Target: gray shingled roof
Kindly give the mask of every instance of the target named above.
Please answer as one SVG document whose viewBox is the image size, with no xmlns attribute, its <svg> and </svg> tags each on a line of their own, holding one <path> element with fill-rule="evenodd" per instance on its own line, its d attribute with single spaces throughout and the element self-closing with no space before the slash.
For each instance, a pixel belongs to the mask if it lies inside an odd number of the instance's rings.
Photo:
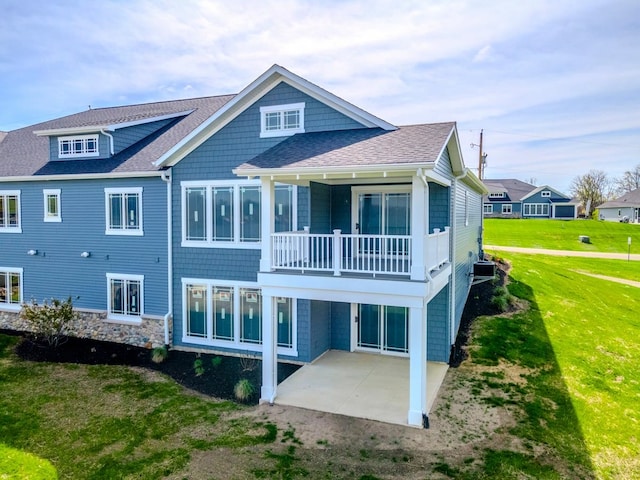
<svg viewBox="0 0 640 480">
<path fill-rule="evenodd" d="M 69 174 L 142 172 L 158 170 L 153 163 L 234 97 L 234 95 L 218 96 L 115 107 L 93 109 L 8 132 L 0 144 L 0 177 Z M 33 131 L 111 125 L 148 119 L 192 110 L 190 114 L 177 118 L 160 131 L 109 159 L 82 161 L 73 160 L 49 162 L 49 138 L 36 136 Z"/>
<path fill-rule="evenodd" d="M 490 192 L 495 193 L 501 191 L 507 191 L 508 199 L 512 201 L 519 201 L 528 194 L 537 188 L 536 186 L 521 181 L 516 179 L 483 179 L 482 181 Z M 496 199 L 496 201 L 501 201 L 504 199 Z"/>
<path fill-rule="evenodd" d="M 636 207 L 640 207 L 640 188 L 639 188 L 627 193 L 620 197 L 614 200 L 603 203 L 597 208 L 613 208 Z"/>
<path fill-rule="evenodd" d="M 436 162 L 456 123 L 444 123 L 404 126 L 392 131 L 375 128 L 369 128 L 298 134 L 291 137 L 238 167 L 239 170 L 250 169 L 288 169 L 297 170 L 307 168 L 336 167 L 352 167 L 372 165 L 386 165 Z"/>
</svg>

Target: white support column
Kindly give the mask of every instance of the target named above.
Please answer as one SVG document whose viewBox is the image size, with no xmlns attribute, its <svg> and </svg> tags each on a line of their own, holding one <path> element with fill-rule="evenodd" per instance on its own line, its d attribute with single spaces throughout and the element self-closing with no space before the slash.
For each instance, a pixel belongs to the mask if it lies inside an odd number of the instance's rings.
<svg viewBox="0 0 640 480">
<path fill-rule="evenodd" d="M 411 203 L 411 234 L 412 238 L 411 257 L 411 280 L 424 281 L 426 277 L 425 264 L 426 266 L 425 251 L 425 236 L 428 228 L 427 207 L 427 188 L 420 172 L 413 176 L 412 180 Z"/>
<path fill-rule="evenodd" d="M 261 395 L 260 399 L 261 403 L 273 403 L 276 397 L 277 391 L 277 327 L 273 296 L 263 294 L 262 319 L 262 380 Z"/>
<path fill-rule="evenodd" d="M 274 215 L 275 195 L 274 182 L 269 178 L 261 177 L 261 238 L 262 248 L 260 266 L 260 271 L 266 272 L 271 271 L 272 242 L 271 235 L 274 231 Z"/>
<path fill-rule="evenodd" d="M 409 312 L 409 399 L 408 424 L 414 426 L 423 426 L 423 415 L 426 414 L 427 404 L 427 367 L 426 363 L 427 353 L 427 345 L 426 320 L 427 308 L 426 305 L 422 308 L 410 307 Z"/>
</svg>

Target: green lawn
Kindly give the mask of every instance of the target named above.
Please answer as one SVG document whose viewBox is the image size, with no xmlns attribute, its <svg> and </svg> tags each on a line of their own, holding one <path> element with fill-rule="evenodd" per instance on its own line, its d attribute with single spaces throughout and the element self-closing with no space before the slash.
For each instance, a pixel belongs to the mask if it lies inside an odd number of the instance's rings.
<svg viewBox="0 0 640 480">
<path fill-rule="evenodd" d="M 529 323 L 542 325 L 544 332 L 533 328 L 516 342 L 516 348 L 509 348 L 509 330 L 514 327 L 507 322 L 492 330 L 487 325 L 501 323 L 500 319 L 480 322 L 481 331 L 491 332 L 479 341 L 486 346 L 486 356 L 498 355 L 520 364 L 533 364 L 544 357 L 546 338 L 551 349 L 570 399 L 594 471 L 598 478 L 640 478 L 640 367 L 640 289 L 582 275 L 575 270 L 612 275 L 611 271 L 624 272 L 620 276 L 631 275 L 630 264 L 624 261 L 578 259 L 503 253 L 513 264 L 511 291 L 532 301 L 532 308 L 524 319 Z M 556 415 L 564 410 L 562 405 L 548 402 L 524 407 L 528 415 L 540 416 L 539 434 L 558 451 L 574 454 L 566 442 L 580 443 L 568 422 L 563 428 Z M 531 386 L 540 393 L 553 389 L 553 383 L 543 373 L 531 379 Z M 630 262 L 636 269 L 637 279 L 638 263 Z M 536 432 L 524 433 L 535 437 Z"/>
<path fill-rule="evenodd" d="M 640 253 L 640 225 L 625 224 L 621 223 L 579 219 L 574 220 L 522 219 L 484 219 L 484 244 L 490 245 L 568 250 L 622 253 L 628 253 L 628 237 L 632 238 L 631 253 Z M 578 239 L 579 235 L 590 236 L 591 244 L 582 243 Z"/>
</svg>

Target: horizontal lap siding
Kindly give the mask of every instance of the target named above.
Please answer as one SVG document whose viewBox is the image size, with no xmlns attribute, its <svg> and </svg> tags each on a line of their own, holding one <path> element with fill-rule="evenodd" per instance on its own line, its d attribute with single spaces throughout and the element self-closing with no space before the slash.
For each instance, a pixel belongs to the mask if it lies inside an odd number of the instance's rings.
<svg viewBox="0 0 640 480">
<path fill-rule="evenodd" d="M 112 133 L 114 140 L 114 149 L 116 155 L 130 146 L 151 135 L 175 120 L 176 119 L 166 119 L 158 121 L 119 129 Z"/>
<path fill-rule="evenodd" d="M 427 310 L 427 361 L 447 362 L 449 358 L 450 343 L 449 340 L 449 285 L 447 285 L 428 303 Z"/>
<path fill-rule="evenodd" d="M 167 243 L 166 220 L 166 184 L 158 177 L 142 179 L 30 182 L 0 186 L 0 189 L 8 188 L 21 190 L 22 234 L 0 234 L 0 266 L 24 268 L 24 300 L 73 297 L 76 307 L 107 310 L 107 287 L 106 272 L 113 273 L 144 275 L 144 305 L 146 314 L 163 315 L 167 312 Z M 105 235 L 105 187 L 142 187 L 143 222 L 144 236 L 127 236 Z M 61 189 L 60 206 L 62 222 L 43 222 L 44 210 L 43 189 Z M 28 257 L 26 251 L 35 248 L 39 254 Z M 85 251 L 92 253 L 88 259 L 79 255 Z"/>
</svg>

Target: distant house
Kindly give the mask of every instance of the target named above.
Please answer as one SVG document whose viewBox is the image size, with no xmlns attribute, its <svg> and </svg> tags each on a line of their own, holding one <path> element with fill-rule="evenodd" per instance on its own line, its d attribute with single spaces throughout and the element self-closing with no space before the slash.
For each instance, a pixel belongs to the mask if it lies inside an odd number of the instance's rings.
<svg viewBox="0 0 640 480">
<path fill-rule="evenodd" d="M 550 186 L 542 186 L 538 187 L 515 179 L 486 180 L 486 179 L 482 181 L 490 192 L 483 198 L 483 211 L 484 217 L 513 218 L 538 218 L 573 219 L 577 217 L 578 203 Z"/>
<path fill-rule="evenodd" d="M 625 194 L 617 199 L 610 201 L 604 203 L 598 207 L 599 215 L 599 219 L 607 221 L 614 221 L 619 222 L 626 221 L 630 223 L 640 223 L 640 188 L 639 188 Z"/>
</svg>

